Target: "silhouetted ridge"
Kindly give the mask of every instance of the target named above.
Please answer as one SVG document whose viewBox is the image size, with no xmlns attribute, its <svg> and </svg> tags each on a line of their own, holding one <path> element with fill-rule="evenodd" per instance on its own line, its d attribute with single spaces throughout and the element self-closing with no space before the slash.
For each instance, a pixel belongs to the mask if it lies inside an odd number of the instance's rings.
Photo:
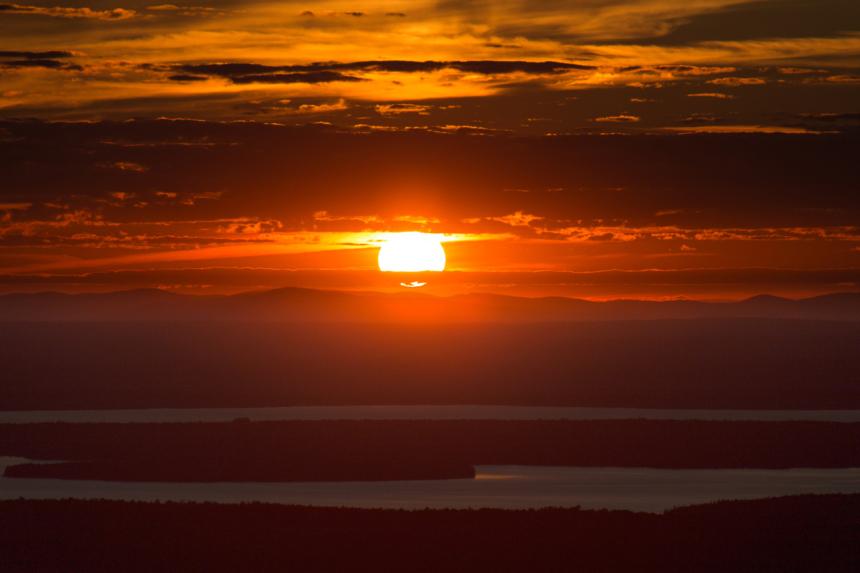
<svg viewBox="0 0 860 573">
<path fill-rule="evenodd" d="M 70 295 L 59 293 L 11 294 L 0 296 L 0 321 L 173 321 L 232 320 L 355 322 L 537 322 L 647 320 L 711 318 L 773 318 L 860 321 L 860 293 L 840 293 L 796 300 L 761 294 L 738 302 L 715 303 L 687 300 L 655 301 L 623 299 L 599 302 L 563 297 L 529 298 L 481 293 L 442 297 L 418 293 L 347 292 L 289 287 L 227 296 L 182 295 L 156 289 Z"/>
<path fill-rule="evenodd" d="M 795 302 L 793 300 L 773 295 L 765 294 L 760 294 L 742 300 L 740 304 L 783 304 Z"/>
</svg>

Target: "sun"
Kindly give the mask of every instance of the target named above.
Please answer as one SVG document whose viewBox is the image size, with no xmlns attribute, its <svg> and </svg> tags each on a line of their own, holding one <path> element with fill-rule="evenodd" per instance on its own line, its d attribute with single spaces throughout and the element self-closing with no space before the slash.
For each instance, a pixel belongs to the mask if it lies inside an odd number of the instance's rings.
<svg viewBox="0 0 860 573">
<path fill-rule="evenodd" d="M 405 232 L 390 235 L 381 246 L 378 256 L 379 269 L 384 272 L 407 272 L 444 271 L 446 263 L 446 255 L 441 243 L 441 236 L 437 235 L 418 232 Z"/>
</svg>

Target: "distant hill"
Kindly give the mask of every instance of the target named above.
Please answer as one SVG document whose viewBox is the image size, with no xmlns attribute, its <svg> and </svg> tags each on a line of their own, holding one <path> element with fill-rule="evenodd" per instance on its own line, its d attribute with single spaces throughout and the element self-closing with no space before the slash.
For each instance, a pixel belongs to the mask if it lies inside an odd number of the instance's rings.
<svg viewBox="0 0 860 573">
<path fill-rule="evenodd" d="M 226 296 L 184 295 L 153 289 L 94 294 L 68 294 L 53 292 L 0 295 L 0 322 L 21 321 L 168 321 L 375 322 L 512 322 L 601 321 L 712 318 L 775 318 L 821 320 L 860 321 L 860 293 L 839 293 L 795 300 L 763 295 L 736 302 L 616 300 L 601 302 L 562 297 L 528 298 L 479 293 L 446 297 L 440 297 L 418 293 L 360 293 L 292 288 L 285 288 Z"/>
</svg>

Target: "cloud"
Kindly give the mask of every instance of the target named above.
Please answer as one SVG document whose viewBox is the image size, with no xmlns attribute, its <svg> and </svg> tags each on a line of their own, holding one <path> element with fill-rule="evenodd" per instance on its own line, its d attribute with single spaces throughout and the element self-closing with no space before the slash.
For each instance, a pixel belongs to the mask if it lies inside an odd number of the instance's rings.
<svg viewBox="0 0 860 573">
<path fill-rule="evenodd" d="M 334 102 L 313 104 L 309 103 L 301 104 L 296 108 L 296 111 L 301 114 L 314 114 L 327 113 L 346 110 L 349 106 L 344 99 L 340 99 Z"/>
<path fill-rule="evenodd" d="M 825 82 L 837 84 L 854 85 L 860 85 L 860 75 L 844 74 L 838 74 L 825 77 L 823 80 Z"/>
<path fill-rule="evenodd" d="M 185 82 L 194 82 L 205 81 L 210 78 L 208 76 L 204 76 L 188 74 L 174 74 L 167 77 L 170 81 Z"/>
<path fill-rule="evenodd" d="M 32 207 L 32 203 L 24 202 L 8 203 L 4 203 L 0 202 L 0 211 L 25 211 Z"/>
<path fill-rule="evenodd" d="M 640 117 L 635 115 L 629 114 L 620 114 L 616 115 L 604 116 L 593 118 L 593 121 L 603 123 L 634 123 L 640 121 Z"/>
<path fill-rule="evenodd" d="M 59 212 L 46 204 L 68 205 L 61 212 L 83 210 L 103 214 L 106 221 L 157 221 L 166 215 L 154 205 L 169 202 L 188 208 L 170 210 L 172 218 L 203 220 L 249 215 L 284 221 L 285 228 L 306 229 L 317 210 L 339 215 L 378 215 L 386 221 L 407 213 L 441 220 L 443 232 L 457 232 L 459 220 L 476 217 L 497 231 L 502 218 L 520 213 L 544 219 L 539 226 L 548 230 L 594 226 L 621 236 L 616 227 L 642 228 L 665 220 L 684 228 L 828 226 L 856 224 L 860 206 L 854 183 L 853 155 L 845 152 L 845 144 L 854 145 L 853 135 L 824 135 L 834 122 L 823 122 L 821 127 L 797 127 L 804 118 L 790 117 L 788 126 L 723 124 L 703 126 L 675 126 L 665 135 L 514 137 L 494 134 L 492 126 L 449 123 L 416 129 L 404 124 L 365 134 L 304 124 L 293 127 L 271 122 L 214 122 L 175 120 L 74 123 L 25 121 L 0 122 L 7 135 L 0 147 L 0 169 L 5 175 L 0 190 L 0 203 L 33 203 L 27 217 L 51 220 Z M 347 101 L 298 99 L 280 103 L 284 117 L 323 113 L 323 108 L 357 116 L 369 107 L 360 103 L 346 111 Z M 131 214 L 113 210 L 111 192 L 127 192 L 154 206 Z M 145 173 L 101 168 L 119 162 L 149 167 Z M 303 182 L 288 193 L 272 193 L 289 181 Z M 669 219 L 659 218 L 654 213 L 679 211 Z M 330 169 L 332 158 L 336 158 L 338 169 Z M 671 136 L 676 131 L 694 135 Z M 464 138 L 457 133 L 481 135 Z"/>
<path fill-rule="evenodd" d="M 734 95 L 716 92 L 699 92 L 697 93 L 688 93 L 686 97 L 700 98 L 723 99 L 734 99 L 735 97 Z"/>
<path fill-rule="evenodd" d="M 704 64 L 713 65 L 775 65 L 784 66 L 789 62 L 793 62 L 825 66 L 845 67 L 846 62 L 855 62 L 860 46 L 860 34 L 846 34 L 831 37 L 770 38 L 753 41 L 730 41 L 718 40 L 670 46 L 647 44 L 625 43 L 589 44 L 579 46 L 580 52 L 589 56 L 591 60 L 607 64 L 614 62 L 618 65 L 653 65 L 682 62 L 692 65 Z"/>
<path fill-rule="evenodd" d="M 720 78 L 716 78 L 708 81 L 707 83 L 717 85 L 721 85 L 733 87 L 757 85 L 763 85 L 767 83 L 765 79 L 754 77 L 724 77 Z"/>
<path fill-rule="evenodd" d="M 148 167 L 136 162 L 128 161 L 115 161 L 110 166 L 121 171 L 131 172 L 138 173 L 143 173 L 148 171 Z"/>
<path fill-rule="evenodd" d="M 186 64 L 173 66 L 174 70 L 195 74 L 201 74 L 231 78 L 246 75 L 272 73 L 286 71 L 309 71 L 303 67 L 300 69 L 295 69 L 291 66 L 273 66 L 251 63 L 213 63 L 211 64 Z"/>
<path fill-rule="evenodd" d="M 725 134 L 779 134 L 798 135 L 802 134 L 811 135 L 821 134 L 829 132 L 798 126 L 760 125 L 705 125 L 703 126 L 696 126 L 682 127 L 672 126 L 659 128 L 664 131 L 679 133 L 702 133 Z"/>
<path fill-rule="evenodd" d="M 82 66 L 57 60 L 45 59 L 24 59 L 22 60 L 0 60 L 0 67 L 5 68 L 39 68 L 60 70 L 73 71 L 83 71 Z"/>
<path fill-rule="evenodd" d="M 433 106 L 407 103 L 392 103 L 390 104 L 379 104 L 374 106 L 375 111 L 383 116 L 409 114 L 428 115 Z"/>
<path fill-rule="evenodd" d="M 524 0 L 479 0 L 467 3 L 456 0 L 447 0 L 437 3 L 438 10 L 447 17 L 459 19 L 468 25 L 493 24 L 493 31 L 500 35 L 547 39 L 571 44 L 585 40 L 615 41 L 636 38 L 647 38 L 651 40 L 664 36 L 699 15 L 718 11 L 734 5 L 745 3 L 745 0 L 695 0 L 683 3 L 660 0 L 642 0 L 635 2 L 607 1 L 583 3 L 556 2 L 536 2 Z"/>
<path fill-rule="evenodd" d="M 38 60 L 68 58 L 74 55 L 71 51 L 43 51 L 39 52 L 27 51 L 4 51 L 0 50 L 0 58 L 25 59 Z"/>
<path fill-rule="evenodd" d="M 146 10 L 153 12 L 165 14 L 177 14 L 183 16 L 209 16 L 224 15 L 228 12 L 209 6 L 187 5 L 163 4 L 147 5 Z"/>
<path fill-rule="evenodd" d="M 110 21 L 126 20 L 137 16 L 137 11 L 128 9 L 119 8 L 100 10 L 95 10 L 88 7 L 63 7 L 59 6 L 51 7 L 4 3 L 0 7 L 0 14 L 10 14 L 33 15 L 70 19 L 90 19 Z"/>
<path fill-rule="evenodd" d="M 798 117 L 805 119 L 809 119 L 822 122 L 860 122 L 860 113 L 857 112 L 849 113 L 818 112 L 820 113 L 814 113 L 802 114 Z"/>
<path fill-rule="evenodd" d="M 529 227 L 534 223 L 544 220 L 544 217 L 532 214 L 524 213 L 521 211 L 517 211 L 517 212 L 507 215 L 495 217 L 488 217 L 486 220 L 499 222 L 512 227 Z"/>
<path fill-rule="evenodd" d="M 812 69 L 808 68 L 794 67 L 780 67 L 776 69 L 780 74 L 787 75 L 805 75 L 823 73 L 827 73 L 827 70 Z"/>
<path fill-rule="evenodd" d="M 506 74 L 520 72 L 531 74 L 557 74 L 572 70 L 594 70 L 596 66 L 568 62 L 548 61 L 515 61 L 493 60 L 475 61 L 421 62 L 412 63 L 414 71 L 435 71 L 445 69 L 452 69 L 465 72 L 484 74 Z M 397 71 L 399 62 L 381 62 L 374 65 L 374 69 L 381 69 L 391 71 Z M 409 63 L 405 63 L 405 68 L 409 68 Z"/>
<path fill-rule="evenodd" d="M 358 82 L 364 79 L 318 66 L 272 66 L 250 63 L 221 63 L 217 64 L 195 64 L 174 66 L 174 69 L 184 72 L 168 76 L 175 81 L 199 81 L 209 76 L 223 77 L 235 84 L 265 83 L 270 84 L 313 84 L 337 82 Z"/>
<path fill-rule="evenodd" d="M 173 67 L 180 71 L 195 74 L 207 74 L 234 79 L 252 74 L 256 75 L 284 73 L 343 72 L 392 72 L 409 73 L 432 72 L 450 70 L 489 75 L 514 73 L 518 72 L 534 74 L 557 74 L 572 70 L 594 70 L 594 66 L 566 62 L 548 61 L 520 61 L 498 60 L 462 61 L 373 60 L 369 61 L 315 63 L 276 66 L 239 62 L 235 63 L 181 64 Z"/>
<path fill-rule="evenodd" d="M 708 124 L 716 124 L 725 121 L 721 117 L 713 114 L 705 113 L 694 113 L 681 120 L 686 124 L 699 124 L 703 123 Z"/>
<path fill-rule="evenodd" d="M 168 64 L 140 64 L 138 69 L 178 83 L 202 82 L 202 78 L 223 78 L 236 85 L 267 84 L 271 85 L 328 84 L 336 83 L 347 84 L 367 83 L 366 87 L 337 87 L 338 92 L 325 91 L 326 96 L 336 95 L 348 99 L 372 100 L 382 84 L 410 87 L 396 90 L 432 89 L 450 93 L 470 94 L 495 91 L 511 91 L 515 83 L 526 81 L 523 76 L 530 76 L 538 82 L 537 89 L 544 89 L 543 82 L 550 77 L 561 77 L 571 73 L 587 73 L 593 67 L 569 62 L 504 60 L 421 61 L 405 60 L 368 60 L 362 61 L 274 65 L 251 62 L 224 62 Z M 290 96 L 309 97 L 309 92 L 290 92 Z M 396 79 L 385 78 L 382 74 L 397 74 L 401 76 Z M 456 93 L 448 88 L 456 84 Z M 415 98 L 411 93 L 406 98 Z"/>
<path fill-rule="evenodd" d="M 313 72 L 274 73 L 270 74 L 255 74 L 232 77 L 229 79 L 236 84 L 262 83 L 271 84 L 294 84 L 298 83 L 311 84 L 338 82 L 353 82 L 364 81 L 364 79 L 332 71 L 318 71 Z"/>
<path fill-rule="evenodd" d="M 29 51 L 0 51 L 0 68 L 14 69 L 38 68 L 71 71 L 81 71 L 83 68 L 79 65 L 61 60 L 74 56 L 71 52 L 65 51 L 43 51 L 39 52 Z"/>
</svg>

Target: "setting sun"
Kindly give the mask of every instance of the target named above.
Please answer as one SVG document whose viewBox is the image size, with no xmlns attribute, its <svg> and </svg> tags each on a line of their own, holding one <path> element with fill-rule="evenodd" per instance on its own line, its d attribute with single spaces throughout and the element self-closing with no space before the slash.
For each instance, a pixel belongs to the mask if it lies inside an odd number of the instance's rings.
<svg viewBox="0 0 860 573">
<path fill-rule="evenodd" d="M 428 234 L 419 232 L 395 233 L 385 240 L 380 249 L 378 257 L 379 270 L 386 272 L 407 272 L 444 271 L 446 262 L 446 255 L 439 235 Z"/>
</svg>

